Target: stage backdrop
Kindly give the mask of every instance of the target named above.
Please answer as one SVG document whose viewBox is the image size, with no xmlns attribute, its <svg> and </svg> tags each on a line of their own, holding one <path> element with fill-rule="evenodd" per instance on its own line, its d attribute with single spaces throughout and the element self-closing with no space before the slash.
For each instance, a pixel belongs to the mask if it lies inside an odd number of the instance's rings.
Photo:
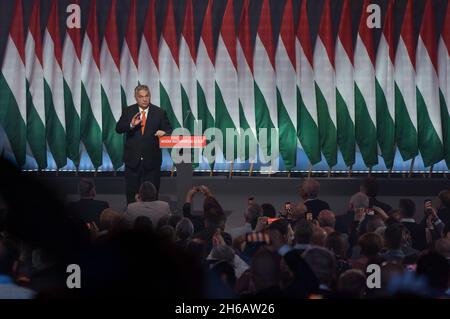
<svg viewBox="0 0 450 319">
<path fill-rule="evenodd" d="M 449 120 L 450 98 L 450 8 L 445 0 L 354 1 L 344 0 L 213 0 L 80 0 L 8 0 L 0 2 L 0 153 L 16 161 L 23 169 L 97 170 L 108 171 L 122 169 L 123 137 L 115 133 L 114 128 L 123 108 L 134 103 L 133 89 L 139 83 L 150 85 L 152 102 L 165 110 L 174 128 L 182 127 L 202 133 L 213 126 L 225 133 L 226 128 L 242 129 L 240 139 L 260 142 L 257 151 L 246 145 L 234 149 L 218 148 L 216 161 L 212 165 L 215 171 L 228 170 L 230 161 L 234 162 L 234 170 L 248 170 L 251 162 L 255 162 L 255 171 L 268 169 L 260 162 L 273 155 L 276 159 L 269 169 L 275 170 L 352 171 L 396 171 L 423 170 L 446 171 L 450 161 L 450 133 Z M 68 28 L 77 21 L 71 3 L 80 5 L 80 28 Z M 165 151 L 163 169 L 171 169 L 171 157 Z M 196 170 L 211 168 L 204 157 Z M 269 129 L 268 137 L 262 130 Z"/>
</svg>

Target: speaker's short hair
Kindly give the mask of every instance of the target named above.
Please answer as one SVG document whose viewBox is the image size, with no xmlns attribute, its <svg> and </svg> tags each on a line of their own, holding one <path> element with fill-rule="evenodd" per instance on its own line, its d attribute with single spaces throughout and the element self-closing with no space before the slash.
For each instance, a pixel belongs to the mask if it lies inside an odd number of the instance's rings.
<svg viewBox="0 0 450 319">
<path fill-rule="evenodd" d="M 141 85 L 141 84 L 137 86 L 136 87 L 134 91 L 135 95 L 137 95 L 139 91 L 145 90 L 146 91 L 150 94 L 150 90 L 148 86 L 146 85 Z"/>
</svg>

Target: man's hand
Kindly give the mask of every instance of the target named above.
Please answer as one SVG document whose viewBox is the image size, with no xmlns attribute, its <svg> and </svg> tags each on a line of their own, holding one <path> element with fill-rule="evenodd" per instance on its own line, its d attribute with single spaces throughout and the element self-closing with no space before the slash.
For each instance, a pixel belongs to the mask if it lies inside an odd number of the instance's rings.
<svg viewBox="0 0 450 319">
<path fill-rule="evenodd" d="M 155 133 L 155 136 L 160 137 L 165 135 L 167 133 L 165 131 L 159 130 Z"/>
<path fill-rule="evenodd" d="M 141 115 L 140 117 L 140 112 L 139 112 L 135 114 L 132 119 L 130 124 L 133 128 L 140 124 L 142 120 Z"/>
<path fill-rule="evenodd" d="M 208 187 L 204 185 L 203 185 L 199 186 L 200 193 L 201 192 L 206 196 L 212 196 L 212 194 Z"/>
</svg>

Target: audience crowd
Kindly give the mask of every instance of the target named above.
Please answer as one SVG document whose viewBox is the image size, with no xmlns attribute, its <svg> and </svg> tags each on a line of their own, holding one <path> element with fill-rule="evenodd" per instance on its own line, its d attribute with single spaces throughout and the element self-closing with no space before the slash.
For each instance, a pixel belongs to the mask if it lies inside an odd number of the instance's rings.
<svg viewBox="0 0 450 319">
<path fill-rule="evenodd" d="M 333 211 L 333 204 L 320 199 L 320 183 L 313 179 L 304 179 L 299 188 L 298 202 L 286 205 L 279 211 L 271 204 L 251 198 L 243 205 L 243 224 L 238 227 L 227 227 L 227 218 L 222 205 L 207 186 L 201 185 L 194 187 L 187 193 L 182 213 L 171 212 L 169 203 L 157 199 L 157 191 L 150 182 L 144 182 L 133 202 L 123 211 L 114 211 L 107 202 L 97 200 L 94 182 L 86 178 L 79 181 L 79 201 L 66 203 L 53 195 L 55 190 L 5 164 L 0 171 L 0 193 L 5 205 L 0 217 L 0 298 L 44 298 L 115 297 L 188 298 L 269 298 L 273 299 L 290 298 L 392 298 L 410 296 L 425 298 L 450 298 L 450 189 L 442 190 L 434 200 L 438 205 L 419 207 L 410 199 L 403 198 L 393 207 L 376 198 L 381 189 L 373 176 L 363 180 L 359 189 L 349 198 L 347 212 Z M 77 264 L 81 270 L 81 289 L 69 289 L 67 285 L 69 274 L 67 265 Z M 193 199 L 203 196 L 202 212 L 193 211 Z"/>
</svg>

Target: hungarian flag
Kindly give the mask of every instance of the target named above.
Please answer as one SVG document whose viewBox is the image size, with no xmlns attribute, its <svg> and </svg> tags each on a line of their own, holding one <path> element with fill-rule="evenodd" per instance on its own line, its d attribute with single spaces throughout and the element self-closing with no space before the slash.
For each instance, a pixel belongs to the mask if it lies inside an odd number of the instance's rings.
<svg viewBox="0 0 450 319">
<path fill-rule="evenodd" d="M 255 42 L 254 57 L 254 63 L 256 67 L 253 70 L 254 74 L 255 100 L 255 115 L 257 131 L 257 135 L 262 156 L 262 161 L 268 161 L 267 157 L 272 155 L 272 143 L 276 140 L 272 136 L 271 131 L 276 128 L 274 124 L 278 123 L 277 109 L 276 88 L 275 63 L 274 49 L 272 35 L 272 26 L 269 0 L 263 0 L 257 33 Z M 276 141 L 278 145 L 278 138 Z"/>
<path fill-rule="evenodd" d="M 277 83 L 277 111 L 279 134 L 280 153 L 284 161 L 285 167 L 289 170 L 296 166 L 297 140 L 297 134 L 296 129 L 297 121 L 296 88 L 296 76 L 295 37 L 292 0 L 287 0 L 285 5 L 275 58 L 275 67 L 277 71 L 276 77 Z"/>
<path fill-rule="evenodd" d="M 121 88 L 119 68 L 119 53 L 117 27 L 116 14 L 116 0 L 112 0 L 109 12 L 105 31 L 102 43 L 100 55 L 100 60 L 102 92 L 102 129 L 103 141 L 114 168 L 116 170 L 122 165 L 123 159 L 123 151 L 124 137 L 116 133 L 115 129 L 116 123 L 120 118 L 122 109 L 121 94 Z"/>
<path fill-rule="evenodd" d="M 394 93 L 395 89 L 394 74 L 394 63 L 395 59 L 394 50 L 394 31 L 393 0 L 389 0 L 388 6 L 384 23 L 383 29 L 377 51 L 375 67 L 376 80 L 375 85 L 376 99 L 377 137 L 380 148 L 385 164 L 388 169 L 392 169 L 395 155 L 395 126 L 394 122 L 395 116 L 395 98 Z"/>
<path fill-rule="evenodd" d="M 45 87 L 44 89 L 46 116 L 46 133 L 49 146 L 57 167 L 58 168 L 65 166 L 67 162 L 66 147 L 66 119 L 64 99 L 64 82 L 62 70 L 62 56 L 59 24 L 57 4 L 58 0 L 52 0 L 51 10 L 47 26 L 45 30 L 43 44 L 43 59 L 44 83 Z"/>
<path fill-rule="evenodd" d="M 160 75 L 160 105 L 167 113 L 168 118 L 171 123 L 172 128 L 179 128 L 183 123 L 182 109 L 181 100 L 179 64 L 178 62 L 179 56 L 178 52 L 179 52 L 177 41 L 174 16 L 172 0 L 168 0 L 166 15 L 159 46 L 159 54 L 158 59 Z"/>
<path fill-rule="evenodd" d="M 134 90 L 138 83 L 138 54 L 137 31 L 136 13 L 137 7 L 136 0 L 131 0 L 130 11 L 124 41 L 122 47 L 120 58 L 120 70 L 122 93 L 122 108 L 136 103 Z"/>
<path fill-rule="evenodd" d="M 62 53 L 62 68 L 64 79 L 64 97 L 65 105 L 67 144 L 67 156 L 78 166 L 80 159 L 80 125 L 81 103 L 81 43 L 80 28 L 67 28 Z M 75 1 L 74 4 L 79 4 L 79 1 Z"/>
<path fill-rule="evenodd" d="M 438 48 L 438 66 L 440 93 L 440 101 L 441 111 L 442 129 L 444 152 L 444 157 L 448 168 L 450 168 L 450 5 L 447 5 L 446 13 Z"/>
<path fill-rule="evenodd" d="M 395 132 L 397 145 L 404 161 L 414 158 L 418 153 L 417 126 L 416 94 L 415 53 L 416 43 L 415 38 L 413 15 L 413 1 L 407 1 L 407 5 L 402 24 L 400 38 L 397 47 L 395 58 L 395 68 L 394 72 L 395 84 Z"/>
<path fill-rule="evenodd" d="M 296 48 L 296 73 L 297 95 L 297 107 L 298 111 L 297 118 L 297 133 L 301 144 L 311 164 L 317 164 L 321 159 L 316 99 L 316 95 L 311 93 L 315 91 L 313 64 L 313 55 L 307 11 L 307 6 L 308 0 L 302 2 L 295 42 Z"/>
<path fill-rule="evenodd" d="M 45 113 L 44 84 L 42 46 L 40 20 L 40 1 L 35 1 L 31 13 L 25 47 L 25 55 L 26 61 L 25 65 L 27 84 L 27 102 L 26 106 L 27 124 L 27 139 L 39 169 L 45 169 L 47 166 L 47 152 L 45 126 Z"/>
<path fill-rule="evenodd" d="M 194 135 L 195 120 L 198 116 L 197 111 L 197 94 L 196 71 L 196 52 L 194 32 L 194 21 L 192 0 L 187 0 L 186 4 L 184 22 L 181 37 L 179 51 L 179 66 L 180 76 L 181 94 L 183 126 L 189 130 L 190 135 Z"/>
<path fill-rule="evenodd" d="M 335 82 L 334 59 L 334 50 L 335 46 L 333 38 L 333 30 L 331 16 L 330 0 L 325 0 L 324 3 L 320 22 L 318 35 L 316 40 L 314 52 L 314 67 L 316 87 L 316 96 L 318 117 L 319 135 L 322 152 L 331 169 L 337 162 L 337 143 L 336 120 L 336 93 Z"/>
<path fill-rule="evenodd" d="M 214 68 L 215 60 L 215 55 L 213 41 L 212 10 L 213 0 L 209 0 L 203 20 L 201 34 L 197 56 L 197 104 L 198 119 L 202 124 L 202 134 L 207 128 L 211 128 L 215 126 L 215 72 Z"/>
<path fill-rule="evenodd" d="M 81 139 L 95 169 L 102 165 L 102 153 L 103 149 L 102 138 L 102 98 L 100 68 L 100 50 L 97 25 L 96 10 L 96 0 L 92 0 L 90 5 L 88 22 L 86 32 L 84 36 L 81 57 L 81 80 L 82 84 L 81 91 L 81 117 L 80 121 Z"/>
<path fill-rule="evenodd" d="M 437 72 L 438 68 L 437 63 L 436 22 L 432 0 L 426 0 L 424 14 L 421 25 L 416 54 L 417 115 L 418 119 L 418 145 L 425 166 L 430 166 L 442 160 L 443 156 L 442 130 L 439 100 L 439 84 Z"/>
<path fill-rule="evenodd" d="M 249 13 L 249 0 L 244 0 L 243 9 L 240 19 L 240 24 L 236 51 L 237 59 L 238 81 L 239 113 L 239 120 L 241 129 L 246 133 L 240 135 L 240 142 L 239 157 L 248 160 L 252 163 L 256 161 L 256 136 L 255 101 L 254 88 L 253 65 L 253 48 L 251 44 L 251 39 Z M 251 148 L 252 144 L 255 147 Z"/>
<path fill-rule="evenodd" d="M 150 0 L 149 6 L 145 20 L 143 33 L 140 46 L 138 58 L 138 76 L 140 84 L 148 85 L 151 96 L 151 103 L 159 106 L 160 104 L 158 60 L 158 41 L 156 28 L 155 5 L 155 0 Z"/>
<path fill-rule="evenodd" d="M 336 43 L 335 60 L 336 90 L 337 142 L 342 154 L 344 160 L 347 166 L 352 166 L 355 162 L 355 91 L 353 62 L 354 56 L 354 51 L 353 46 L 351 8 L 349 0 L 344 0 L 340 21 L 338 35 Z"/>
<path fill-rule="evenodd" d="M 375 58 L 373 38 L 373 29 L 368 27 L 367 22 L 369 14 L 366 9 L 370 3 L 370 0 L 365 0 L 363 6 L 355 48 L 354 65 L 355 93 L 355 137 L 364 161 L 367 167 L 372 167 L 378 163 L 377 152 L 376 110 L 375 89 L 375 72 L 374 68 Z"/>
<path fill-rule="evenodd" d="M 224 144 L 222 150 L 226 161 L 231 161 L 237 158 L 237 137 L 232 140 L 227 138 L 227 129 L 232 129 L 234 133 L 236 129 L 240 126 L 239 117 L 238 83 L 237 68 L 236 39 L 235 34 L 233 0 L 228 0 L 223 19 L 219 35 L 215 64 L 215 75 L 216 87 L 215 91 L 216 115 L 216 127 L 222 132 Z"/>
</svg>

